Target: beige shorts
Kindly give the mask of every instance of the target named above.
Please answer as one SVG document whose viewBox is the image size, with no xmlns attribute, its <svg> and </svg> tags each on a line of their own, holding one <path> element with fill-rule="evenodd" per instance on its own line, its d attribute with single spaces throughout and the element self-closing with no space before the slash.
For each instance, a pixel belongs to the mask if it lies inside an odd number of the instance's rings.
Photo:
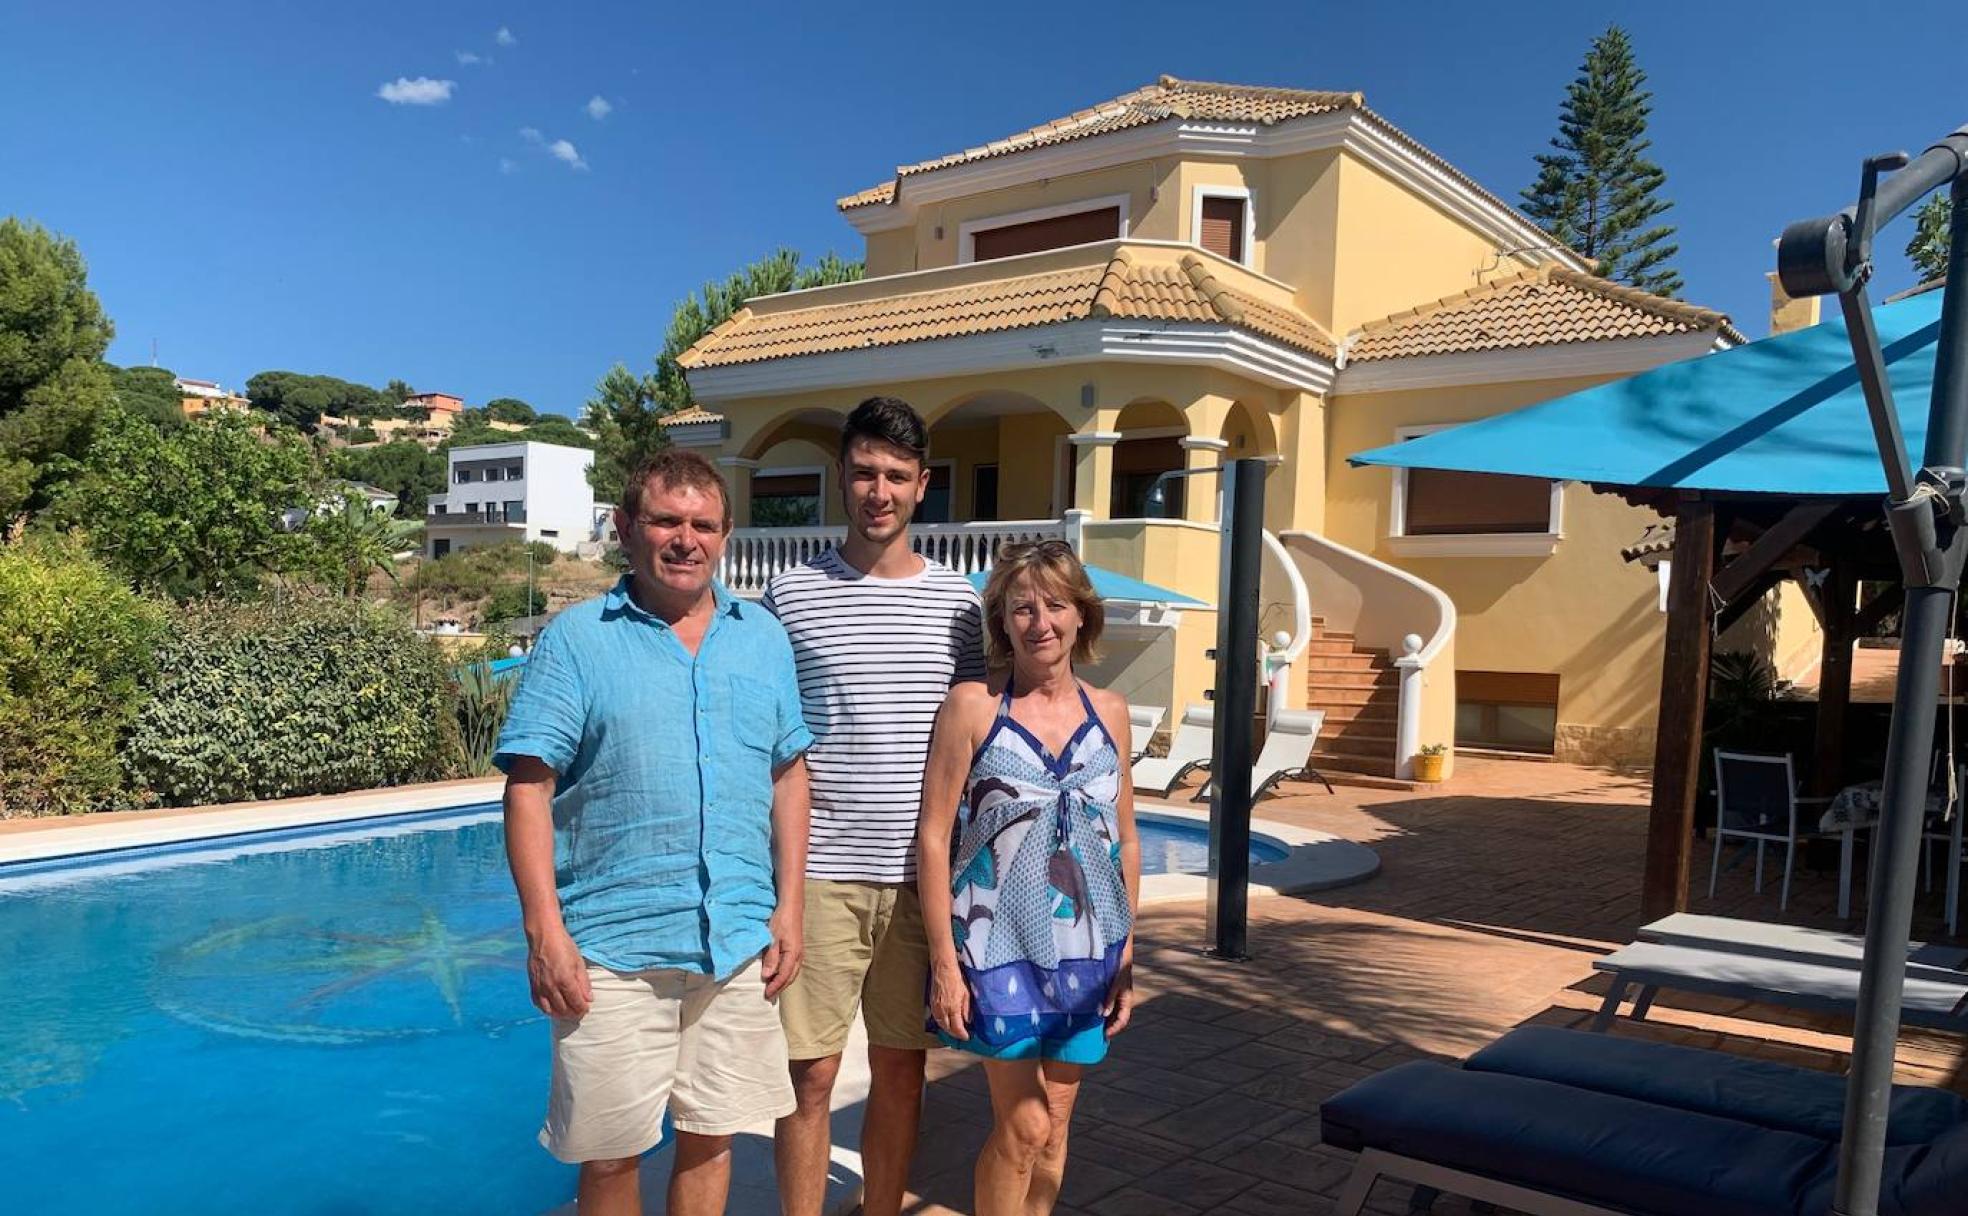
<svg viewBox="0 0 1968 1216">
<path fill-rule="evenodd" d="M 592 964 L 587 967 L 594 999 L 580 1019 L 553 1018 L 554 1048 L 549 1112 L 539 1140 L 556 1158 L 571 1163 L 640 1157 L 659 1142 L 666 1105 L 677 1130 L 718 1136 L 791 1113 L 795 1106 L 778 1010 L 766 1000 L 757 959 L 720 984 L 708 976 L 670 969 L 621 974 Z"/>
<path fill-rule="evenodd" d="M 791 1059 L 806 1060 L 836 1055 L 844 1050 L 858 1006 L 872 1045 L 903 1049 L 928 1049 L 939 1044 L 925 1029 L 928 954 L 919 901 L 913 884 L 808 879 L 806 886 L 804 929 L 805 952 L 800 973 L 779 998 Z"/>
</svg>

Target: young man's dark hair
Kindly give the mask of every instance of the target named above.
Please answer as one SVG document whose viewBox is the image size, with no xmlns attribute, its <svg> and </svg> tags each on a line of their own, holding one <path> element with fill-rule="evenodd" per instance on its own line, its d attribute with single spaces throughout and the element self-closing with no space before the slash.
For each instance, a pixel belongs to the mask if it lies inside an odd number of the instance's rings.
<svg viewBox="0 0 1968 1216">
<path fill-rule="evenodd" d="M 920 415 L 906 402 L 894 397 L 878 396 L 862 400 L 849 415 L 841 430 L 839 454 L 844 462 L 851 445 L 857 440 L 870 439 L 891 445 L 911 455 L 920 463 L 926 459 L 928 450 L 928 429 Z"/>
</svg>

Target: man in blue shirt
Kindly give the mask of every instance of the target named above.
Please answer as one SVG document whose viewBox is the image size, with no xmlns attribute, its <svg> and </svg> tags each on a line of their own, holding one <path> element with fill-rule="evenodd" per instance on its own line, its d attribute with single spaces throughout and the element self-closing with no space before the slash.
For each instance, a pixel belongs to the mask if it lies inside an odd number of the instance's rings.
<svg viewBox="0 0 1968 1216">
<path fill-rule="evenodd" d="M 714 467 L 695 454 L 667 450 L 644 461 L 629 477 L 615 520 L 630 571 L 609 594 L 566 609 L 541 636 L 504 724 L 495 761 L 506 774 L 505 815 L 509 859 L 521 902 L 533 1002 L 553 1019 L 553 1076 L 542 1143 L 561 1160 L 580 1163 L 579 1207 L 584 1216 L 641 1213 L 638 1161 L 659 1139 L 666 1107 L 678 1136 L 666 1210 L 676 1216 L 721 1213 L 728 1193 L 732 1132 L 786 1115 L 795 1107 L 776 998 L 801 967 L 809 799 L 804 752 L 813 740 L 803 721 L 790 644 L 771 613 L 735 599 L 712 578 L 731 524 L 728 495 Z"/>
</svg>

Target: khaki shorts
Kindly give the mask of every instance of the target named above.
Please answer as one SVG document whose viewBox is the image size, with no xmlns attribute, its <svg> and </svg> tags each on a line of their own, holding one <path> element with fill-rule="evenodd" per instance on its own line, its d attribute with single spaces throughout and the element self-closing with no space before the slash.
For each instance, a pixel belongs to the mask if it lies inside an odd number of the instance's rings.
<svg viewBox="0 0 1968 1216">
<path fill-rule="evenodd" d="M 674 970 L 619 973 L 591 964 L 587 967 L 594 997 L 588 1011 L 578 1019 L 553 1018 L 553 1061 L 549 1112 L 539 1140 L 556 1158 L 571 1163 L 635 1158 L 658 1144 L 666 1105 L 678 1130 L 718 1136 L 791 1113 L 795 1106 L 778 1012 L 766 999 L 756 958 L 721 984 L 706 975 Z"/>
<path fill-rule="evenodd" d="M 925 1029 L 928 954 L 919 901 L 913 884 L 808 879 L 806 887 L 804 926 L 805 951 L 801 970 L 778 1002 L 792 1060 L 820 1059 L 844 1051 L 858 1006 L 872 1045 L 902 1049 L 928 1049 L 939 1044 Z"/>
</svg>

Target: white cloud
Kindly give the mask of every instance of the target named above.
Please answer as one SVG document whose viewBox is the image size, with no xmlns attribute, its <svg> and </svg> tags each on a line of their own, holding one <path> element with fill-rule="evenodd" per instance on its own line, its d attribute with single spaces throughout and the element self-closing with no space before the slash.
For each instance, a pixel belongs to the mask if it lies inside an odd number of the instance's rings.
<svg viewBox="0 0 1968 1216">
<path fill-rule="evenodd" d="M 508 27 L 502 26 L 496 31 L 495 40 L 500 46 L 515 46 L 518 41 Z"/>
<path fill-rule="evenodd" d="M 377 97 L 393 104 L 424 105 L 435 105 L 449 101 L 455 86 L 455 81 L 421 77 L 415 78 L 399 77 L 396 81 L 384 83 L 377 91 Z"/>
<path fill-rule="evenodd" d="M 521 139 L 530 144 L 539 145 L 544 142 L 542 134 L 538 129 L 531 127 L 521 127 L 518 132 Z"/>
<path fill-rule="evenodd" d="M 586 104 L 585 109 L 590 118 L 600 121 L 606 118 L 612 111 L 614 107 L 606 99 L 599 95 L 595 95 Z"/>
<path fill-rule="evenodd" d="M 486 58 L 474 52 L 459 50 L 454 53 L 457 63 L 464 66 L 479 65 L 489 62 Z"/>
<path fill-rule="evenodd" d="M 560 139 L 553 142 L 548 148 L 549 154 L 576 170 L 585 171 L 589 166 L 580 156 L 574 145 L 566 139 Z"/>
<path fill-rule="evenodd" d="M 499 171 L 501 174 L 508 175 L 515 173 L 519 167 L 517 162 L 508 157 L 500 157 L 498 163 Z"/>
</svg>

